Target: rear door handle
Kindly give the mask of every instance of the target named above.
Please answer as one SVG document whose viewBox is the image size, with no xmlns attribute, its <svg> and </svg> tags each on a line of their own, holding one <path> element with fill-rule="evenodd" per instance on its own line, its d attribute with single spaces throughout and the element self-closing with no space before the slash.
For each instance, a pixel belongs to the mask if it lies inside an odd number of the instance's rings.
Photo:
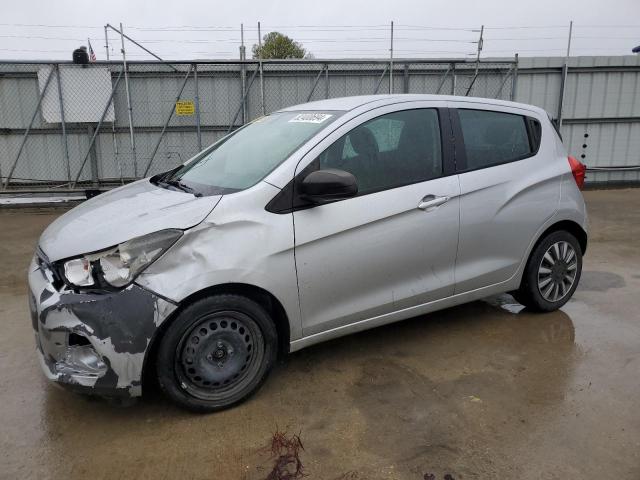
<svg viewBox="0 0 640 480">
<path fill-rule="evenodd" d="M 449 196 L 443 196 L 437 197 L 431 194 L 425 196 L 418 205 L 418 208 L 422 210 L 429 211 L 445 203 L 449 200 Z"/>
</svg>

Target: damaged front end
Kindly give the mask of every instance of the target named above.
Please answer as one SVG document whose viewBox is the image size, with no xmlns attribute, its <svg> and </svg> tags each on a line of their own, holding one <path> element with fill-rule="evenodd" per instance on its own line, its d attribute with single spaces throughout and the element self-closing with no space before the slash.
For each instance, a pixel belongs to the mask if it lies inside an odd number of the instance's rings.
<svg viewBox="0 0 640 480">
<path fill-rule="evenodd" d="M 38 354 L 41 366 L 47 378 L 79 392 L 111 397 L 131 397 L 140 396 L 142 392 L 141 382 L 144 360 L 152 338 L 160 325 L 175 310 L 176 305 L 133 283 L 120 290 L 87 292 L 72 289 L 64 282 L 42 252 L 37 252 L 30 265 L 28 275 L 30 290 L 29 301 Z"/>
</svg>

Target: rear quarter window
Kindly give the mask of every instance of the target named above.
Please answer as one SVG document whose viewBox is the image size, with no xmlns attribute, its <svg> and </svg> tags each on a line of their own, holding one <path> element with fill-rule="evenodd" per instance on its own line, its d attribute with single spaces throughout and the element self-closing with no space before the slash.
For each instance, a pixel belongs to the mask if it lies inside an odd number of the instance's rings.
<svg viewBox="0 0 640 480">
<path fill-rule="evenodd" d="M 531 148 L 532 153 L 537 152 L 540 146 L 541 141 L 542 131 L 541 125 L 539 121 L 531 117 L 527 117 L 527 120 L 529 129 L 529 133 Z"/>
<path fill-rule="evenodd" d="M 541 134 L 541 127 L 538 121 L 522 115 L 486 110 L 458 109 L 458 115 L 465 147 L 467 164 L 465 169 L 472 170 L 488 167 L 522 159 L 532 155 L 539 149 Z"/>
</svg>

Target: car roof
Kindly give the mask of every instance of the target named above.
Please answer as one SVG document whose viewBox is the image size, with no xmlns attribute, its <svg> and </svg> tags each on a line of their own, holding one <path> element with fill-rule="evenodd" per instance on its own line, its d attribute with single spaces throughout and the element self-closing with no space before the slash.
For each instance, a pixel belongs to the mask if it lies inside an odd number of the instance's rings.
<svg viewBox="0 0 640 480">
<path fill-rule="evenodd" d="M 360 107 L 367 106 L 374 108 L 395 103 L 417 101 L 444 101 L 478 103 L 489 105 L 511 107 L 519 108 L 537 112 L 543 114 L 544 110 L 531 105 L 515 102 L 486 98 L 428 94 L 389 94 L 387 95 L 368 95 L 333 98 L 322 100 L 291 106 L 280 110 L 281 111 L 325 110 L 326 111 L 349 111 Z"/>
</svg>

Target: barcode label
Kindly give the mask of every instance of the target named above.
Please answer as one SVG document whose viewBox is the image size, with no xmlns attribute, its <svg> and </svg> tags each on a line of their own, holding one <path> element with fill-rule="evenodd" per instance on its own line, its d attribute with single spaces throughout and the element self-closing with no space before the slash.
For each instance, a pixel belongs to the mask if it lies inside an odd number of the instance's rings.
<svg viewBox="0 0 640 480">
<path fill-rule="evenodd" d="M 288 122 L 301 123 L 312 123 L 317 124 L 322 123 L 332 116 L 332 114 L 322 113 L 303 113 L 297 115 Z"/>
</svg>

